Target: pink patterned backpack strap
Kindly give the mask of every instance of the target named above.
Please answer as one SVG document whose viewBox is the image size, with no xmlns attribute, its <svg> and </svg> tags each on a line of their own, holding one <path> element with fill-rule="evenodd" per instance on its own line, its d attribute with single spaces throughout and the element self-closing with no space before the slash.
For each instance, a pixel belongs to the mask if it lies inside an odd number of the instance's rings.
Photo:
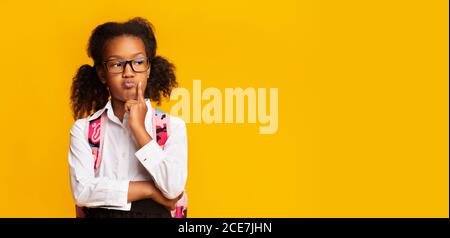
<svg viewBox="0 0 450 238">
<path fill-rule="evenodd" d="M 97 175 L 101 162 L 102 158 L 103 144 L 103 139 L 105 131 L 105 124 L 107 123 L 104 123 L 106 117 L 106 113 L 102 113 L 102 114 L 99 118 L 89 121 L 88 124 L 87 137 L 89 145 L 91 149 L 94 161 L 94 168 L 93 168 L 96 175 Z"/>
<path fill-rule="evenodd" d="M 169 117 L 165 113 L 157 109 L 154 109 L 153 116 L 153 124 L 155 127 L 155 131 L 156 139 L 159 146 L 163 149 L 168 138 L 169 134 L 168 135 Z"/>
<path fill-rule="evenodd" d="M 154 109 L 152 116 L 155 134 L 158 145 L 163 149 L 168 138 L 169 138 L 168 127 L 170 126 L 170 122 L 169 118 L 167 114 L 157 109 Z M 187 218 L 187 196 L 186 192 L 184 192 L 181 199 L 176 203 L 176 209 L 171 211 L 172 217 L 175 218 Z"/>
</svg>

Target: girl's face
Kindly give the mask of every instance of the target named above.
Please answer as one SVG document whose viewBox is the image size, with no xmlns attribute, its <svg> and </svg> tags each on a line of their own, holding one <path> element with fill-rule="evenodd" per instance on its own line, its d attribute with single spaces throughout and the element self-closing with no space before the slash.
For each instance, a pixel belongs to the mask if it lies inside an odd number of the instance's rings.
<svg viewBox="0 0 450 238">
<path fill-rule="evenodd" d="M 112 39 L 107 42 L 103 53 L 105 63 L 97 69 L 100 80 L 107 85 L 112 98 L 121 102 L 125 102 L 132 99 L 137 100 L 137 86 L 139 82 L 142 82 L 142 89 L 146 88 L 147 79 L 149 78 L 150 71 L 150 67 L 145 50 L 144 44 L 140 38 L 132 36 L 120 36 Z"/>
</svg>

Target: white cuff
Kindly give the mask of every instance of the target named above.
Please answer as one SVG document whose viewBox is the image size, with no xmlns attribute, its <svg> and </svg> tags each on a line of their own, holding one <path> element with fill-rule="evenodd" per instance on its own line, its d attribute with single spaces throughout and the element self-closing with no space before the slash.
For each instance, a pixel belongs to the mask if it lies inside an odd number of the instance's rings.
<svg viewBox="0 0 450 238">
<path fill-rule="evenodd" d="M 128 202 L 128 195 L 129 181 L 125 180 L 120 180 L 122 181 L 117 181 L 117 183 L 112 183 L 113 187 L 110 188 L 107 200 L 109 204 L 104 204 L 107 206 L 118 206 L 123 207 L 121 206 L 126 206 Z"/>
<path fill-rule="evenodd" d="M 135 153 L 135 155 L 142 164 L 152 176 L 155 169 L 162 161 L 165 155 L 164 156 L 164 151 L 162 150 L 154 138 L 153 140 L 148 143 L 145 145 Z"/>
</svg>

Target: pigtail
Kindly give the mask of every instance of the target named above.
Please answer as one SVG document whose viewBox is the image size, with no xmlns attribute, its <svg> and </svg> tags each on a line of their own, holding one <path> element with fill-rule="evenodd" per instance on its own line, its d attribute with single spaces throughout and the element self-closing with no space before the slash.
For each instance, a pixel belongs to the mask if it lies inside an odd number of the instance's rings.
<svg viewBox="0 0 450 238">
<path fill-rule="evenodd" d="M 155 56 L 151 61 L 151 67 L 150 76 L 148 80 L 146 91 L 146 97 L 148 97 L 159 105 L 161 104 L 162 97 L 170 97 L 173 88 L 177 87 L 178 85 L 175 74 L 175 66 L 167 60 L 160 56 Z"/>
<path fill-rule="evenodd" d="M 89 65 L 85 64 L 80 67 L 77 72 L 73 80 L 71 90 L 71 105 L 73 112 L 73 116 L 75 120 L 81 118 L 83 118 L 104 107 L 109 99 L 109 93 L 106 87 L 99 79 L 95 68 Z"/>
</svg>

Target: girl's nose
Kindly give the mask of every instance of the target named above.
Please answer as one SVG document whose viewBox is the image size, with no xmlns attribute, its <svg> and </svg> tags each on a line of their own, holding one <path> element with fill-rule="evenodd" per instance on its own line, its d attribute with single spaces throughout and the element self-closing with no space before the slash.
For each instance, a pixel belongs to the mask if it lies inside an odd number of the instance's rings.
<svg viewBox="0 0 450 238">
<path fill-rule="evenodd" d="M 127 62 L 124 66 L 123 75 L 123 77 L 132 77 L 134 76 L 134 72 L 131 66 L 131 62 Z"/>
</svg>

